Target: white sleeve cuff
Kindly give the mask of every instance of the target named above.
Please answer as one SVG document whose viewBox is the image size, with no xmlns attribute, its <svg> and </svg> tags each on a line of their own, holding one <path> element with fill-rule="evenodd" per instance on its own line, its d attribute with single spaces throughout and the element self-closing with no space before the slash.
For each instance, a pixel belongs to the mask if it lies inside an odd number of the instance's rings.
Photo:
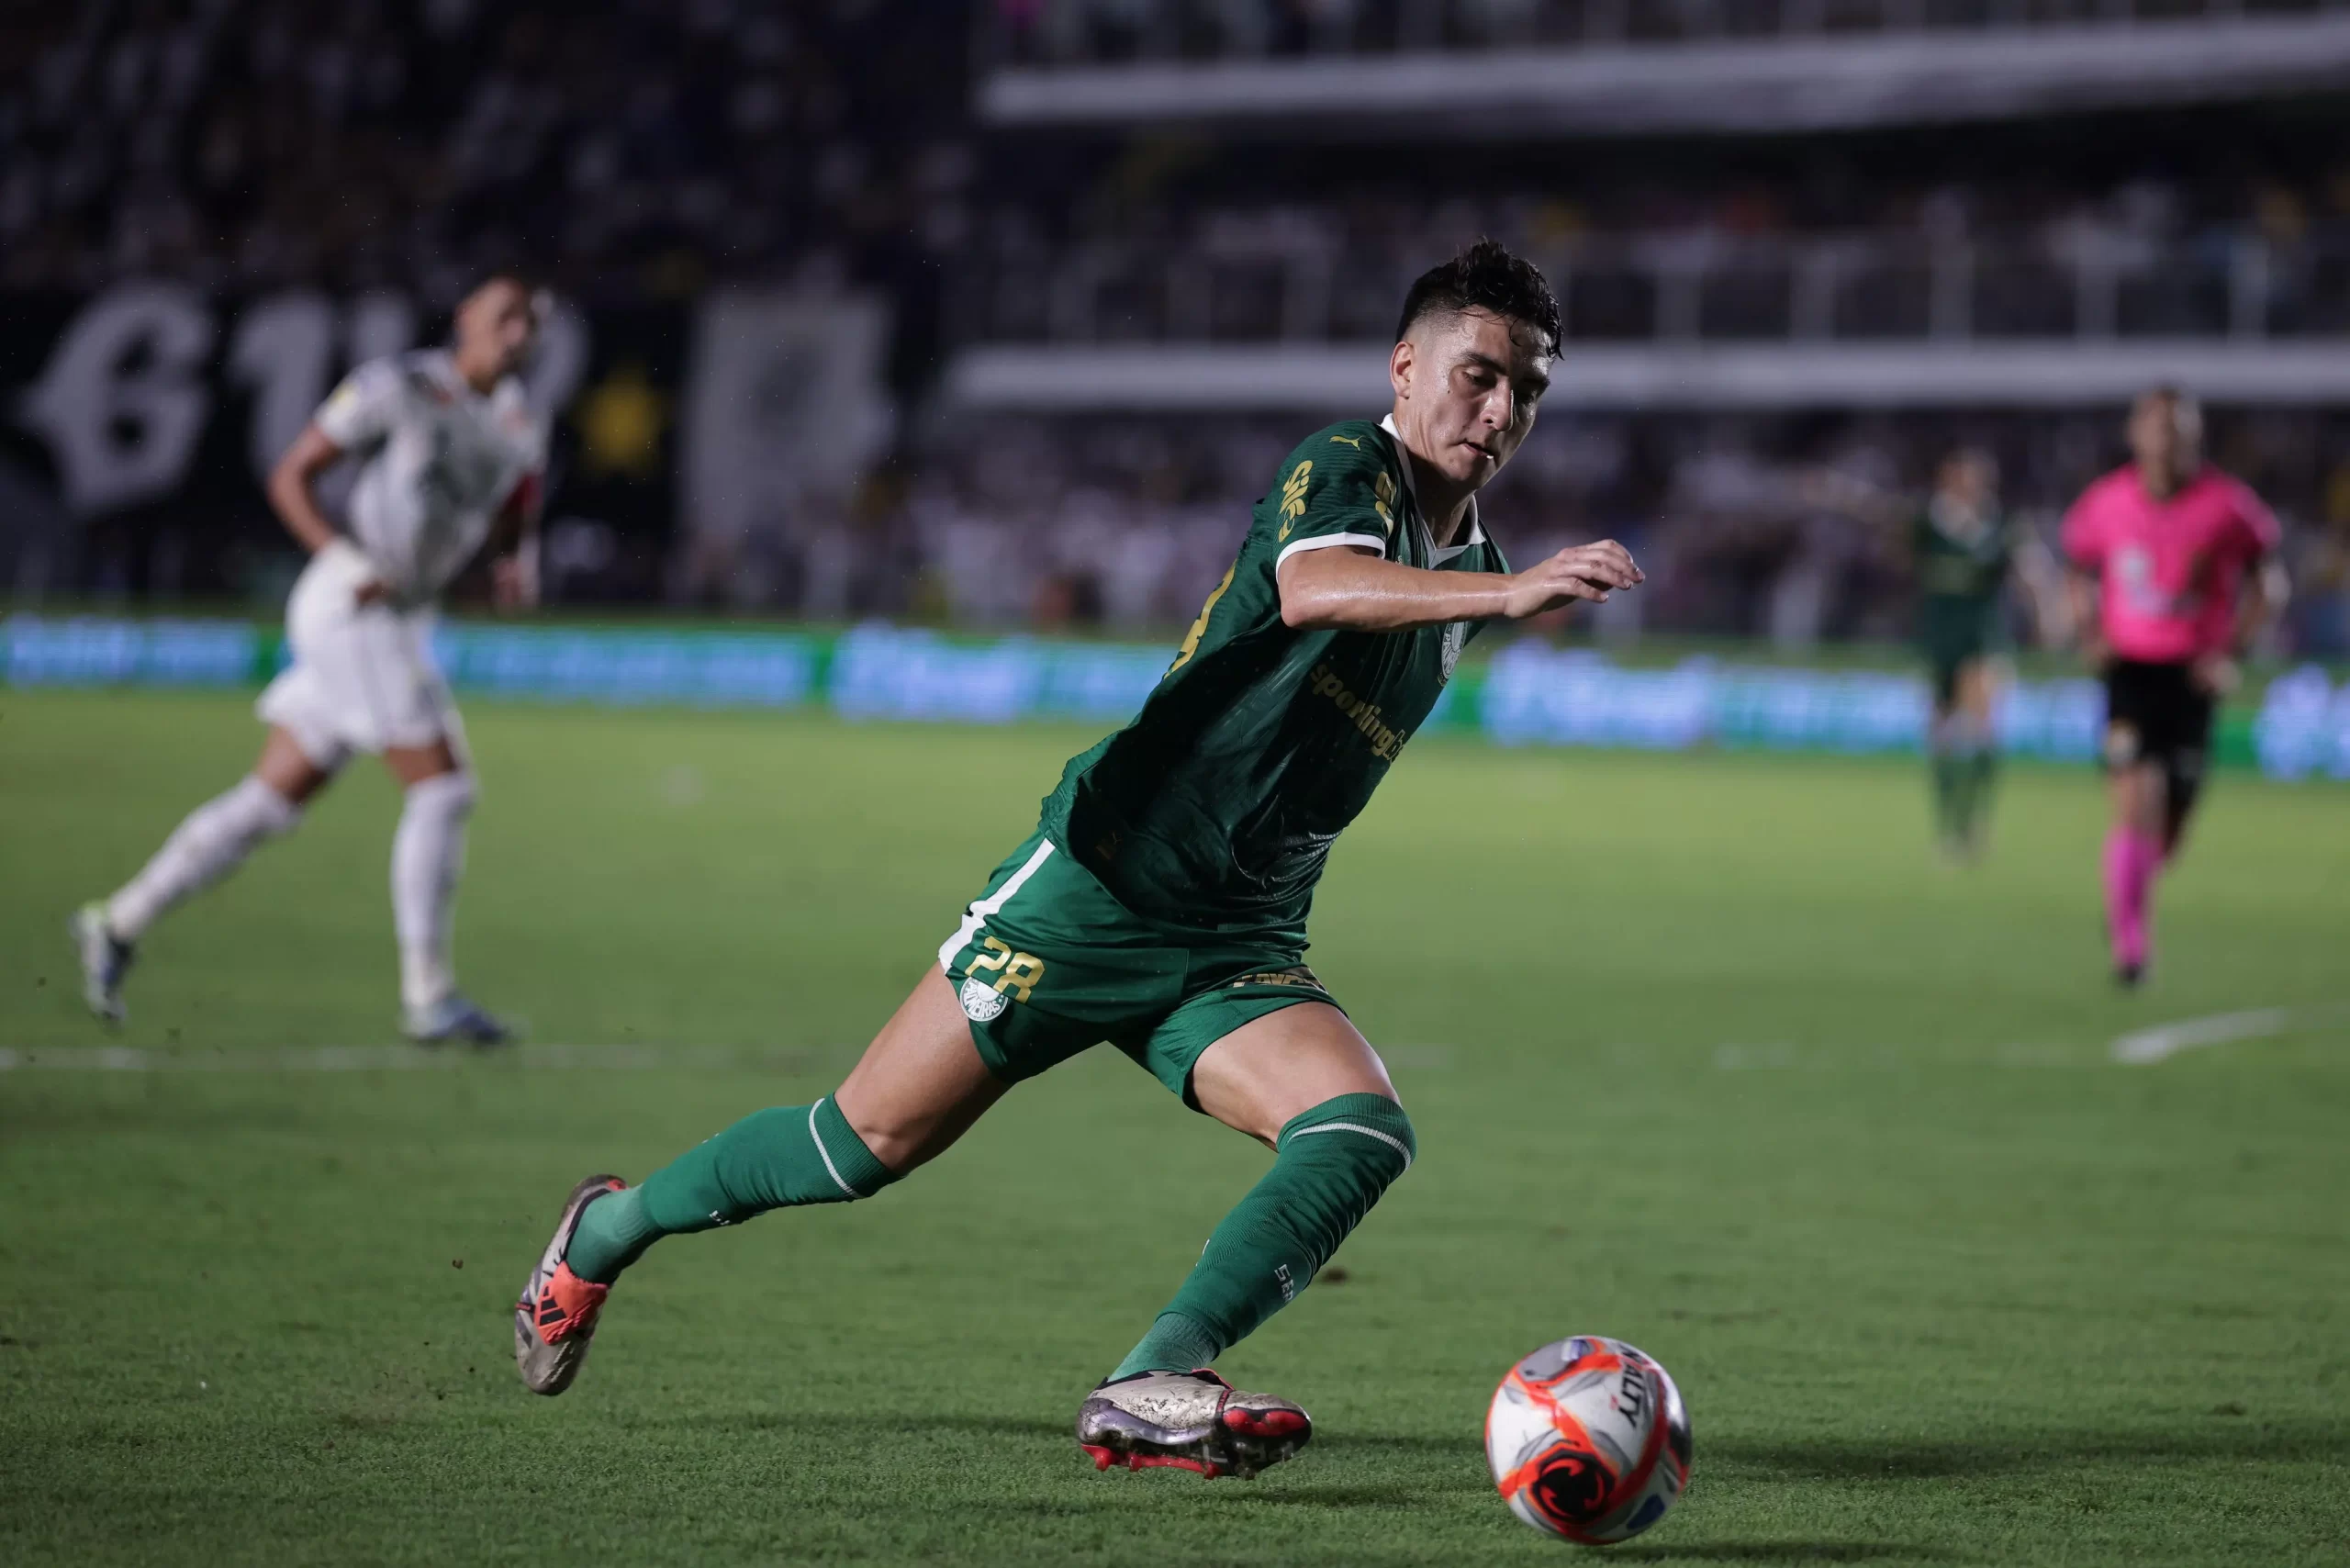
<svg viewBox="0 0 2350 1568">
<path fill-rule="evenodd" d="M 1387 542 L 1381 536 L 1355 533 L 1341 533 L 1301 538 L 1291 543 L 1279 553 L 1276 559 L 1276 568 L 1292 555 L 1304 552 L 1330 547 L 1348 546 L 1365 549 L 1383 556 Z"/>
</svg>

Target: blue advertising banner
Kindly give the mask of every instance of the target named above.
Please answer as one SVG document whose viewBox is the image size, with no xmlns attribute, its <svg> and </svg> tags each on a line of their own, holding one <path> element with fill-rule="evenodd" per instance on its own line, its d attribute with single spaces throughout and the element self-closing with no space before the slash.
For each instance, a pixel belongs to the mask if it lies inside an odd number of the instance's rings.
<svg viewBox="0 0 2350 1568">
<path fill-rule="evenodd" d="M 1112 725 L 1133 714 L 1166 667 L 1165 647 L 1015 638 L 976 640 L 877 623 L 834 634 L 783 631 L 616 629 L 450 622 L 436 631 L 435 651 L 454 689 L 465 692 L 551 702 L 783 709 L 823 702 L 846 718 L 992 723 L 1046 718 Z M 1675 750 L 1707 746 L 1855 754 L 1917 752 L 1924 742 L 1930 703 L 1924 681 L 1911 674 L 1745 665 L 1696 657 L 1668 668 L 1624 667 L 1595 652 L 1521 642 L 1502 649 L 1485 666 L 1463 666 L 1425 728 L 1481 735 L 1499 745 Z M 253 687 L 265 680 L 284 658 L 280 634 L 246 622 L 17 616 L 0 622 L 0 683 L 11 687 Z M 2257 712 L 2221 747 L 2278 778 L 2350 778 L 2350 684 L 2308 666 L 2272 681 Z M 2013 755 L 2075 763 L 2096 757 L 2103 722 L 2102 691 L 2094 681 L 2076 678 L 2013 683 L 1998 713 L 2003 745 Z"/>
</svg>

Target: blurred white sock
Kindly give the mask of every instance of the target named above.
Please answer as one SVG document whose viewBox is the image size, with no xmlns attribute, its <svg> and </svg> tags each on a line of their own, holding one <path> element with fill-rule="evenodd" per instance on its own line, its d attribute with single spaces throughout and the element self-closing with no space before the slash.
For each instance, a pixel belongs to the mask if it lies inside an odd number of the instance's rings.
<svg viewBox="0 0 2350 1568">
<path fill-rule="evenodd" d="M 461 770 L 431 778 L 409 787 L 391 850 L 390 884 L 396 931 L 400 952 L 402 1002 L 409 1009 L 422 1009 L 441 1002 L 455 989 L 451 954 L 454 897 L 464 862 L 465 825 L 476 798 L 472 775 Z"/>
<path fill-rule="evenodd" d="M 107 901 L 106 924 L 119 940 L 135 942 L 165 910 L 235 869 L 263 841 L 291 830 L 300 821 L 301 810 L 257 777 L 248 775 L 229 790 L 196 809 L 176 828 L 140 873 Z"/>
</svg>

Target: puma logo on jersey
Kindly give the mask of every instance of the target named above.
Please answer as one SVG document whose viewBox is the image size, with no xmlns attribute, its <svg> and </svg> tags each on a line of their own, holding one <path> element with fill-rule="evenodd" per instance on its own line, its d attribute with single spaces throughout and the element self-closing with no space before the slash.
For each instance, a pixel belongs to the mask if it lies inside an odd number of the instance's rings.
<svg viewBox="0 0 2350 1568">
<path fill-rule="evenodd" d="M 1360 439 L 1334 434 L 1329 438 L 1333 443 L 1344 443 L 1360 450 L 1361 445 Z"/>
</svg>

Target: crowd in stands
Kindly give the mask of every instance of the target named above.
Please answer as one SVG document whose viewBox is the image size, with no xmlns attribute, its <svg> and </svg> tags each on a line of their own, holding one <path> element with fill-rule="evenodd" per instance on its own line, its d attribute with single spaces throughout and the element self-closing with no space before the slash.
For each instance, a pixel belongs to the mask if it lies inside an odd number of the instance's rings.
<svg viewBox="0 0 2350 1568">
<path fill-rule="evenodd" d="M 1650 585 L 1585 617 L 1597 635 L 1746 635 L 1794 649 L 1836 639 L 1895 640 L 1908 635 L 1912 598 L 1906 532 L 1818 503 L 1829 468 L 1890 495 L 1922 496 L 1934 465 L 1955 441 L 1981 444 L 1998 455 L 2007 501 L 2052 545 L 2063 509 L 2090 479 L 2122 460 L 2119 410 L 2094 414 L 1768 418 L 1549 415 L 1480 503 L 1496 538 L 1518 563 L 1603 534 L 1625 540 L 1649 566 Z M 827 618 L 906 613 L 975 626 L 1133 631 L 1181 628 L 1221 576 L 1282 456 L 1318 420 L 1271 416 L 1240 419 L 987 418 L 934 431 L 909 478 L 876 487 L 860 514 L 778 543 L 775 569 L 763 584 L 772 601 Z M 2255 420 L 2213 413 L 2212 456 L 2255 485 L 2288 521 L 2290 563 L 2306 590 L 2279 635 L 2278 651 L 2338 656 L 2350 652 L 2350 417 L 2266 412 Z M 2035 629 L 2020 617 L 2014 630 L 2028 646 Z"/>
<path fill-rule="evenodd" d="M 464 0 L 90 0 L 90 4 L 0 6 L 0 288 L 86 289 L 124 275 L 167 275 L 211 287 L 397 286 L 440 295 L 490 266 L 528 263 L 573 291 L 682 295 L 715 279 L 887 271 L 893 249 L 953 244 L 970 165 L 959 95 L 936 90 L 959 73 L 963 37 L 923 0 L 849 0 L 789 6 L 740 0 L 624 0 L 580 6 Z"/>
<path fill-rule="evenodd" d="M 25 300 L 160 275 L 225 294 L 393 287 L 444 303 L 467 277 L 519 263 L 585 301 L 685 300 L 724 282 L 878 288 L 897 311 L 903 441 L 850 510 L 791 519 L 750 543 L 722 599 L 822 616 L 910 612 L 977 624 L 1159 628 L 1184 623 L 1230 558 L 1248 509 L 1309 418 L 982 420 L 924 408 L 930 371 L 957 339 L 1379 338 L 1410 274 L 1472 234 L 1494 233 L 1558 269 L 1572 338 L 1768 333 L 1854 335 L 1940 332 L 1932 268 L 1979 252 L 1964 325 L 1972 331 L 2350 330 L 2350 172 L 2334 143 L 2268 130 L 2202 153 L 2025 158 L 1986 130 L 1926 157 L 1917 142 L 1801 154 L 1741 147 L 1480 156 L 1474 187 L 1446 176 L 1454 152 L 1258 148 L 1243 159 L 1179 143 L 1087 151 L 983 143 L 970 127 L 963 10 L 929 0 L 615 0 L 578 6 L 477 0 L 94 0 L 84 6 L 0 6 L 0 290 Z M 1898 552 L 1869 527 L 1801 505 L 1799 477 L 1824 464 L 1912 488 L 1956 433 L 1998 447 L 2013 499 L 2043 522 L 2118 450 L 2111 414 L 1724 420 L 1553 415 L 1489 500 L 1497 531 L 1518 558 L 1596 532 L 1627 537 L 1659 568 L 1614 628 L 1814 637 L 1896 635 L 1906 613 Z M 2350 647 L 2350 428 L 2334 413 L 2216 420 L 2216 454 L 2264 488 L 2289 521 L 2307 591 L 2288 635 L 2312 651 Z M 1843 246 L 1892 259 L 1807 296 L 1791 272 Z M 1266 12 L 1303 26 L 1392 14 L 1391 0 L 1297 0 Z M 2110 320 L 2083 320 L 2076 273 L 2086 257 L 2116 269 Z M 661 593 L 657 565 L 621 577 L 580 566 L 579 592 Z M 2247 324 L 2237 282 L 2247 242 L 2260 246 L 2260 308 Z M 1657 280 L 1695 270 L 1715 280 L 1672 315 Z M 574 562 L 599 559 L 592 520 L 566 517 L 555 498 Z M 1004 16 L 1041 24 L 1069 9 L 1057 0 L 996 0 Z M 945 325 L 924 307 L 951 280 Z"/>
</svg>

